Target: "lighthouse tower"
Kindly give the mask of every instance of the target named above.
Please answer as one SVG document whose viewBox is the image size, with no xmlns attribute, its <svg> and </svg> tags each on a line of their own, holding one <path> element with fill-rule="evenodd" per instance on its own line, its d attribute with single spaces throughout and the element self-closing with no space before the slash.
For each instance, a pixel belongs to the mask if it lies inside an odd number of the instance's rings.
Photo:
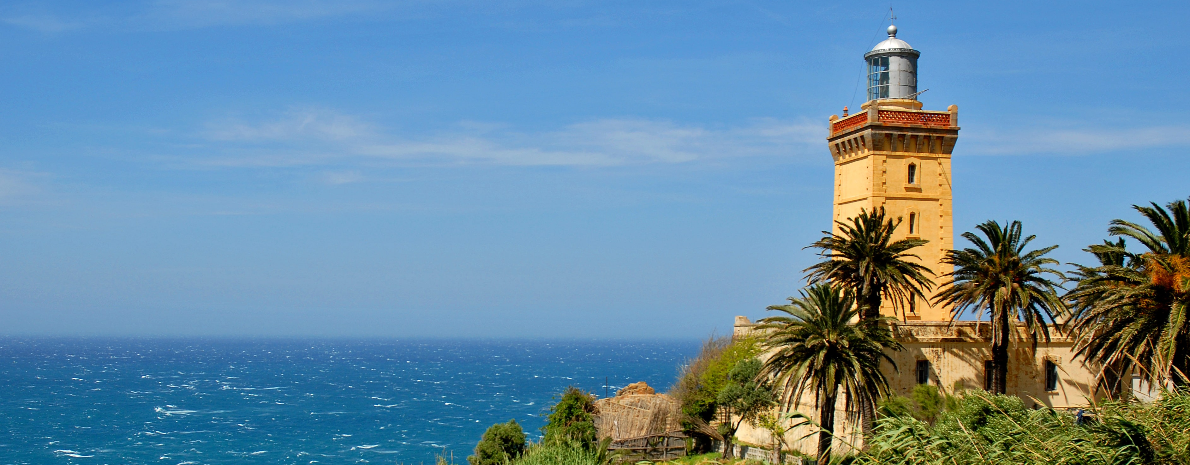
<svg viewBox="0 0 1190 465">
<path fill-rule="evenodd" d="M 828 143 L 835 165 L 833 220 L 845 222 L 862 211 L 885 207 L 887 217 L 902 219 L 893 240 L 909 237 L 929 240 L 928 244 L 914 250 L 923 265 L 931 269 L 940 283 L 944 274 L 954 270 L 941 262 L 945 252 L 953 247 L 952 191 L 950 161 L 958 134 L 957 107 L 951 104 L 946 111 L 924 111 L 922 103 L 917 100 L 919 51 L 897 37 L 897 26 L 888 26 L 888 37 L 864 55 L 868 76 L 868 100 L 857 113 L 831 116 Z M 949 309 L 932 306 L 930 302 L 913 301 L 901 312 L 894 312 L 892 302 L 884 302 L 880 314 L 910 320 L 949 320 Z M 839 233 L 838 223 L 834 223 L 834 232 Z"/>
</svg>

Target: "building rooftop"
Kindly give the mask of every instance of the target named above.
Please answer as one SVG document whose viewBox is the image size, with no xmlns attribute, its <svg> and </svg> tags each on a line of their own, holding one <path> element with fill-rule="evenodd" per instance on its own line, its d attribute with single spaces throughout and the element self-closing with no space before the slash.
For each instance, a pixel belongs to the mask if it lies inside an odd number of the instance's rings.
<svg viewBox="0 0 1190 465">
<path fill-rule="evenodd" d="M 865 55 L 866 56 L 878 53 L 893 52 L 908 52 L 914 54 L 920 53 L 913 49 L 911 45 L 900 39 L 896 38 L 897 28 L 895 25 L 890 25 L 887 30 L 889 37 L 875 46 L 874 48 Z"/>
</svg>

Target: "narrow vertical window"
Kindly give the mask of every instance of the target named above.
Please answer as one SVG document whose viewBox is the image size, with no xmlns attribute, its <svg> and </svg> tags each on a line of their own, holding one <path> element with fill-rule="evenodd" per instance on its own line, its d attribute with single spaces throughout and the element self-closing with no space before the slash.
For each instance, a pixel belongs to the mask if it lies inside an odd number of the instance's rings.
<svg viewBox="0 0 1190 465">
<path fill-rule="evenodd" d="M 909 230 L 909 234 L 917 234 L 916 221 L 916 213 L 910 213 L 909 216 L 908 226 Z"/>
<path fill-rule="evenodd" d="M 928 384 L 930 377 L 930 362 L 927 360 L 920 360 L 916 362 L 916 376 L 917 384 Z"/>
<path fill-rule="evenodd" d="M 984 389 L 988 391 L 992 391 L 992 385 L 994 369 L 993 361 L 987 360 L 984 364 Z"/>
<path fill-rule="evenodd" d="M 1057 365 L 1049 360 L 1045 360 L 1045 391 L 1056 391 L 1058 383 L 1058 374 Z"/>
<path fill-rule="evenodd" d="M 916 178 L 917 170 L 917 166 L 912 163 L 908 165 L 907 174 L 907 179 L 909 184 L 916 184 L 917 179 Z"/>
<path fill-rule="evenodd" d="M 916 296 L 912 295 L 909 296 L 908 307 L 908 312 L 914 314 L 916 314 Z"/>
</svg>

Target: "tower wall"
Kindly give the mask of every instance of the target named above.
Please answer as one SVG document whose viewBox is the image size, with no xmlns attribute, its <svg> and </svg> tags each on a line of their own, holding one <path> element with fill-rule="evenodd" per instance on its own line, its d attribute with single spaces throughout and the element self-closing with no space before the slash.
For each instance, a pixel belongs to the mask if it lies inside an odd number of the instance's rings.
<svg viewBox="0 0 1190 465">
<path fill-rule="evenodd" d="M 866 102 L 861 112 L 841 119 L 836 116 L 831 117 L 831 135 L 828 142 L 835 164 L 835 180 L 833 232 L 840 232 L 838 222 L 846 222 L 863 211 L 884 207 L 888 217 L 902 220 L 894 236 L 894 241 L 910 237 L 930 241 L 913 251 L 934 274 L 936 283 L 942 283 L 944 274 L 954 270 L 941 262 L 945 251 L 954 247 L 950 159 L 958 134 L 957 107 L 951 106 L 946 112 L 924 111 L 917 100 L 888 99 Z M 881 314 L 909 320 L 948 320 L 950 310 L 919 301 L 897 313 L 891 301 L 881 307 Z"/>
</svg>

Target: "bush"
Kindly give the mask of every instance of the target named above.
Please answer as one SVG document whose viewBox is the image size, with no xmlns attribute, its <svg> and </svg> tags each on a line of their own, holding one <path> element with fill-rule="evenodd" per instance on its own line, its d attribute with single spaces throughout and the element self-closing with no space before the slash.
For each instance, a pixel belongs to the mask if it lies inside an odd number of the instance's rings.
<svg viewBox="0 0 1190 465">
<path fill-rule="evenodd" d="M 550 410 L 547 423 L 542 429 L 544 437 L 543 442 L 552 444 L 573 443 L 586 450 L 591 450 L 597 441 L 593 415 L 594 411 L 594 396 L 572 386 L 567 388 L 557 403 Z"/>
<path fill-rule="evenodd" d="M 754 338 L 744 338 L 733 341 L 730 337 L 716 338 L 712 337 L 704 343 L 698 355 L 683 366 L 676 382 L 669 392 L 677 400 L 684 415 L 706 423 L 712 420 L 718 407 L 717 398 L 719 394 L 727 384 L 729 372 L 738 362 L 756 357 L 761 353 L 758 340 Z M 695 425 L 687 421 L 682 422 L 687 434 L 695 439 L 694 451 L 704 451 L 709 450 L 711 442 Z"/>
<path fill-rule="evenodd" d="M 911 397 L 897 396 L 890 396 L 883 399 L 878 406 L 880 415 L 885 417 L 894 416 L 912 417 L 918 420 L 933 424 L 943 411 L 954 410 L 958 405 L 957 398 L 943 393 L 935 386 L 927 384 L 921 384 L 914 387 Z"/>
<path fill-rule="evenodd" d="M 468 462 L 472 465 L 503 465 L 518 457 L 524 452 L 526 445 L 526 437 L 520 425 L 515 420 L 511 420 L 507 423 L 495 424 L 488 428 L 475 448 L 475 455 L 468 457 Z"/>
</svg>

